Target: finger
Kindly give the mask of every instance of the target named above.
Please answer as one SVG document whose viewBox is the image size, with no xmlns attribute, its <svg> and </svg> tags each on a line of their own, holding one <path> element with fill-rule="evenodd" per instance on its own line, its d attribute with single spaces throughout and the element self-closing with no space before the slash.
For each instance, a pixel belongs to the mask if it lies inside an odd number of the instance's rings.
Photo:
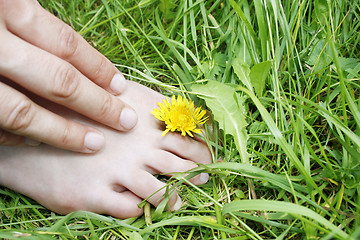
<svg viewBox="0 0 360 240">
<path fill-rule="evenodd" d="M 3 75 L 36 94 L 52 101 L 60 104 L 99 122 L 119 130 L 124 131 L 128 130 L 134 127 L 137 121 L 137 116 L 134 110 L 133 110 L 116 97 L 110 94 L 90 81 L 69 63 L 24 41 L 16 36 L 8 32 L 2 32 L 2 43 L 0 46 L 0 70 Z"/>
<path fill-rule="evenodd" d="M 179 158 L 179 157 L 169 152 L 165 151 L 161 151 L 156 155 L 159 157 L 151 159 L 147 164 L 149 168 L 156 170 L 157 175 L 158 174 L 165 174 L 169 176 L 173 176 L 176 173 L 180 173 L 187 172 L 194 168 L 198 167 L 199 166 L 192 161 L 191 161 Z M 203 184 L 207 182 L 210 176 L 206 173 L 201 173 L 190 179 L 191 182 L 197 185 Z"/>
<path fill-rule="evenodd" d="M 181 207 L 182 203 L 180 198 L 175 191 L 167 193 L 167 188 L 166 184 L 160 181 L 153 176 L 149 173 L 145 171 L 138 171 L 133 172 L 132 176 L 131 181 L 126 181 L 125 187 L 141 198 L 145 199 L 153 205 L 157 206 L 164 200 L 164 196 L 170 193 L 170 197 L 168 201 L 168 208 L 171 210 L 177 210 Z"/>
<path fill-rule="evenodd" d="M 208 164 L 212 162 L 211 154 L 209 148 L 202 142 L 197 141 L 189 137 L 184 137 L 177 133 L 168 133 L 163 137 L 163 141 L 161 143 L 162 149 L 171 152 L 180 157 L 195 162 L 203 164 Z"/>
<path fill-rule="evenodd" d="M 102 133 L 92 128 L 81 125 L 78 123 L 67 120 L 39 106 L 33 102 L 27 97 L 21 93 L 1 82 L 0 83 L 0 107 L 1 111 L 0 118 L 0 128 L 17 135 L 26 136 L 37 141 L 46 143 L 53 146 L 74 151 L 89 153 L 97 151 L 104 146 L 105 140 Z"/>
<path fill-rule="evenodd" d="M 124 77 L 108 59 L 92 47 L 75 31 L 69 26 L 44 9 L 35 1 L 26 1 L 12 0 L 10 4 L 4 4 L 8 7 L 5 10 L 6 14 L 5 21 L 8 29 L 21 38 L 30 43 L 67 61 L 88 78 L 105 89 L 115 94 L 119 94 L 125 90 L 127 85 Z"/>
</svg>

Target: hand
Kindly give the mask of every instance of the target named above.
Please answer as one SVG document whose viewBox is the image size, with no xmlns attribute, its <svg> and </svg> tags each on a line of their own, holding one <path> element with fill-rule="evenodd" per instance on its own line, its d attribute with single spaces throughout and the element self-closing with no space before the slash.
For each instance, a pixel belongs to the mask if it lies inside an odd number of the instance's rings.
<svg viewBox="0 0 360 240">
<path fill-rule="evenodd" d="M 118 130 L 125 131 L 133 128 L 137 121 L 137 116 L 134 110 L 113 95 L 119 94 L 126 89 L 126 80 L 110 61 L 92 47 L 77 33 L 69 26 L 45 10 L 34 0 L 0 0 L 0 145 L 22 145 L 27 143 L 31 145 L 38 142 L 43 142 L 56 147 L 81 152 L 95 152 L 102 148 L 105 143 L 104 135 L 96 129 L 67 119 L 51 112 L 39 106 L 19 89 L 23 88 L 36 95 L 69 108 L 94 120 Z"/>
</svg>

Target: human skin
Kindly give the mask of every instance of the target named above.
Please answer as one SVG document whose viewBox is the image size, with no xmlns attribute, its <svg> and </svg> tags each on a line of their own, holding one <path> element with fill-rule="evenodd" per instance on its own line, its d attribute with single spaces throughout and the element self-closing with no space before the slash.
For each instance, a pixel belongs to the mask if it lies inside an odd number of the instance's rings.
<svg viewBox="0 0 360 240">
<path fill-rule="evenodd" d="M 7 84 L 8 80 L 23 87 L 37 95 L 67 107 L 92 119 L 119 131 L 127 131 L 133 128 L 137 121 L 136 112 L 119 98 L 113 96 L 126 91 L 126 82 L 123 76 L 110 61 L 92 47 L 77 33 L 70 27 L 44 9 L 34 0 L 0 0 L 0 145 L 36 145 L 36 143 L 43 142 L 61 148 L 84 153 L 92 153 L 101 149 L 105 142 L 103 133 L 96 128 L 74 122 L 60 115 L 55 114 L 36 104 L 10 84 Z M 50 136 L 47 132 L 53 132 Z"/>
<path fill-rule="evenodd" d="M 78 121 L 101 130 L 104 134 L 106 141 L 105 147 L 100 151 L 94 154 L 85 154 L 62 150 L 45 144 L 35 147 L 16 147 L 0 146 L 0 184 L 19 192 L 32 198 L 47 208 L 61 214 L 65 214 L 77 210 L 85 210 L 109 215 L 120 218 L 126 218 L 142 215 L 142 210 L 136 205 L 160 189 L 162 189 L 147 200 L 153 205 L 158 206 L 165 193 L 165 184 L 152 175 L 157 174 L 171 175 L 176 172 L 185 172 L 201 164 L 207 164 L 211 162 L 211 154 L 206 144 L 200 140 L 188 137 L 184 137 L 177 133 L 168 133 L 162 137 L 163 125 L 150 113 L 164 97 L 160 94 L 148 88 L 133 82 L 129 82 L 127 91 L 121 96 L 124 101 L 134 107 L 139 116 L 137 125 L 129 132 L 121 133 L 90 120 L 76 113 L 54 105 L 45 104 L 51 110 L 72 120 Z M 169 209 L 176 210 L 182 205 L 177 193 L 173 193 L 169 201 Z M 208 180 L 208 174 L 202 173 L 190 180 L 195 184 L 202 184 Z"/>
</svg>

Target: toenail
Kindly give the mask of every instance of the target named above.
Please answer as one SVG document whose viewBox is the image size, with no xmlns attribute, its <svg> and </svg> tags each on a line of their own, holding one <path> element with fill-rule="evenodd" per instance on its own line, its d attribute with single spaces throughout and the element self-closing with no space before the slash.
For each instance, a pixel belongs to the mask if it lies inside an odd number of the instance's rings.
<svg viewBox="0 0 360 240">
<path fill-rule="evenodd" d="M 200 176 L 200 184 L 206 184 L 204 183 L 208 182 L 209 178 L 209 174 L 207 173 L 201 173 Z"/>
<path fill-rule="evenodd" d="M 177 199 L 175 204 L 173 205 L 172 210 L 175 211 L 179 210 L 181 207 L 183 203 L 179 195 L 177 195 Z"/>
<path fill-rule="evenodd" d="M 123 75 L 118 73 L 116 73 L 113 77 L 111 81 L 110 86 L 111 90 L 115 92 L 116 93 L 123 93 L 126 88 L 126 81 Z"/>
<path fill-rule="evenodd" d="M 97 151 L 101 149 L 104 145 L 105 143 L 105 139 L 103 135 L 99 133 L 94 132 L 90 132 L 86 134 L 84 144 L 87 149 L 91 151 Z"/>
<path fill-rule="evenodd" d="M 121 126 L 128 130 L 132 129 L 136 124 L 137 122 L 137 115 L 135 111 L 129 108 L 124 108 L 121 113 L 120 118 L 120 122 Z"/>
</svg>

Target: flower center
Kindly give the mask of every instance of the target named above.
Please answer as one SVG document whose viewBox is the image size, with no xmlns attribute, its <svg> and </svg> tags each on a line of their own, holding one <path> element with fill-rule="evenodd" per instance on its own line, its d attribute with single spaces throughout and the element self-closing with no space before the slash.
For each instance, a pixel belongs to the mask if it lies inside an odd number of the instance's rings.
<svg viewBox="0 0 360 240">
<path fill-rule="evenodd" d="M 184 123 L 189 121 L 189 117 L 185 114 L 179 114 L 179 118 L 178 121 Z"/>
<path fill-rule="evenodd" d="M 192 116 L 191 113 L 187 107 L 188 106 L 185 106 L 174 109 L 175 110 L 173 114 L 171 115 L 175 118 L 173 118 L 173 123 L 177 124 L 178 125 L 184 125 L 191 124 L 193 119 L 190 117 Z"/>
</svg>

